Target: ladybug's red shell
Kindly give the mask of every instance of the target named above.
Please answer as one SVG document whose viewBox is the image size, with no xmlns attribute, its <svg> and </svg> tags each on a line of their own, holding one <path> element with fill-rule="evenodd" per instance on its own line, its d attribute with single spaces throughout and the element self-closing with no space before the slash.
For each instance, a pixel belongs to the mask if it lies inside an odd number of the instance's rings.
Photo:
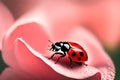
<svg viewBox="0 0 120 80">
<path fill-rule="evenodd" d="M 82 46 L 76 43 L 72 42 L 55 42 L 57 43 L 52 43 L 50 50 L 53 51 L 57 52 L 53 54 L 49 59 L 51 59 L 55 56 L 53 55 L 60 54 L 61 55 L 57 60 L 55 63 L 56 63 L 62 58 L 66 56 L 66 54 L 67 54 L 70 60 L 71 65 L 73 60 L 73 62 L 83 63 L 88 60 L 88 56 L 86 52 Z M 62 52 L 59 52 L 60 51 Z"/>
<path fill-rule="evenodd" d="M 67 42 L 72 46 L 70 47 L 75 47 L 75 49 L 73 48 L 70 49 L 67 54 L 68 54 L 68 56 L 73 60 L 71 61 L 80 62 L 84 62 L 88 60 L 88 56 L 86 52 L 83 48 L 81 48 L 83 47 L 78 44 L 73 42 Z"/>
<path fill-rule="evenodd" d="M 67 54 L 68 54 L 68 56 L 73 60 L 71 61 L 78 62 L 83 62 L 87 61 L 88 57 L 87 59 L 87 54 L 82 52 L 83 51 L 81 51 L 74 49 L 70 49 Z"/>
</svg>

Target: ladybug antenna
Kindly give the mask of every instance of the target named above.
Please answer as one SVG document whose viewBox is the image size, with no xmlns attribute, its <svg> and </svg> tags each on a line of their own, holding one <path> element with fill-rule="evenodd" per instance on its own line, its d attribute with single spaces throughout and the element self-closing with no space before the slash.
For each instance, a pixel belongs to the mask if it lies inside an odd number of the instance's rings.
<svg viewBox="0 0 120 80">
<path fill-rule="evenodd" d="M 54 44 L 52 41 L 48 40 L 50 43 Z"/>
</svg>

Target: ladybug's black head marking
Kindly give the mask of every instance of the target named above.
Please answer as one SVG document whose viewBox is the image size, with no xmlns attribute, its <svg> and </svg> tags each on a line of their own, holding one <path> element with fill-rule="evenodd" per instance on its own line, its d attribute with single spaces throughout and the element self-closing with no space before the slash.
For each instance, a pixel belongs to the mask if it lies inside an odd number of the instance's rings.
<svg viewBox="0 0 120 80">
<path fill-rule="evenodd" d="M 68 52 L 71 47 L 70 46 L 67 42 L 63 42 L 63 46 L 61 47 L 61 51 L 66 52 Z"/>
<path fill-rule="evenodd" d="M 69 42 L 58 42 L 54 43 L 49 40 L 48 41 L 52 43 L 50 50 L 52 51 L 56 51 L 56 52 L 60 50 L 65 53 L 66 52 L 68 52 L 71 47 L 70 46 L 68 43 Z"/>
<path fill-rule="evenodd" d="M 56 42 L 55 45 L 61 47 L 63 46 L 63 42 Z"/>
<path fill-rule="evenodd" d="M 52 44 L 50 50 L 53 51 L 58 51 L 62 48 L 61 47 L 54 44 Z"/>
</svg>

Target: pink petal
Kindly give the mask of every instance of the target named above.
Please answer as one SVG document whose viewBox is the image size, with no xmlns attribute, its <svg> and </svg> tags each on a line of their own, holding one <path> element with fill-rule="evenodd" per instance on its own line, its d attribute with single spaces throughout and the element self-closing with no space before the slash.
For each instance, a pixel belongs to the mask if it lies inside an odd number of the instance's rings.
<svg viewBox="0 0 120 80">
<path fill-rule="evenodd" d="M 29 43 L 34 49 L 43 53 L 45 53 L 45 49 L 46 51 L 48 46 L 47 43 L 48 45 L 48 39 L 51 39 L 49 38 L 48 37 L 43 28 L 43 26 L 42 28 L 39 24 L 32 22 L 34 23 L 30 22 L 32 23 L 29 23 L 21 25 L 14 26 L 14 25 L 9 29 L 5 36 L 3 44 L 3 52 L 2 50 L 3 54 L 3 58 L 7 64 L 13 67 L 14 67 L 18 66 L 15 64 L 17 64 L 15 60 L 16 60 L 15 56 L 14 55 L 14 48 L 13 50 L 14 44 L 13 46 L 15 39 L 20 37 L 27 41 L 27 43 Z"/>
<path fill-rule="evenodd" d="M 25 14 L 21 16 L 22 20 L 17 21 L 20 22 L 18 23 L 23 22 L 27 19 L 27 20 L 32 21 L 38 22 L 43 24 L 43 23 L 48 26 L 49 26 L 49 30 L 52 31 L 49 33 L 52 33 L 54 37 L 58 36 L 62 36 L 65 33 L 70 31 L 73 27 L 74 26 L 78 25 L 83 19 L 84 12 L 83 14 L 82 10 L 84 10 L 74 3 L 72 2 L 74 1 L 42 1 L 40 0 L 40 4 L 39 1 L 39 0 L 34 2 L 34 0 L 31 0 L 27 1 L 29 0 L 23 1 L 24 0 L 16 1 L 13 0 L 13 2 L 9 3 L 9 1 L 5 1 L 8 5 L 10 4 L 13 8 L 13 10 L 12 10 L 15 14 L 19 16 L 23 13 L 25 13 Z M 32 4 L 35 3 L 36 5 L 34 8 L 30 8 L 30 10 L 26 9 L 27 6 L 28 8 Z M 22 4 L 22 7 L 20 7 L 22 10 L 19 11 L 19 6 L 21 5 Z M 65 28 L 63 30 L 61 27 L 61 26 Z M 13 3 L 18 3 L 20 4 L 15 4 Z M 23 5 L 24 4 L 26 3 L 26 6 Z M 68 30 L 67 30 L 68 28 L 70 29 Z M 62 33 L 62 34 L 59 33 L 63 32 Z M 64 37 L 66 36 L 65 34 Z M 37 3 L 38 1 L 38 5 Z M 31 6 L 33 7 L 33 5 Z M 68 27 L 72 27 L 70 28 Z M 18 10 L 15 10 L 16 9 Z"/>
<path fill-rule="evenodd" d="M 36 27 L 38 28 L 34 30 L 32 28 L 33 28 L 31 24 L 34 24 L 35 26 L 35 24 L 30 22 L 34 22 L 39 23 L 42 25 L 41 28 L 43 28 L 46 32 L 47 30 L 47 32 L 52 40 L 54 37 L 50 34 L 54 34 L 51 29 L 52 29 L 52 27 L 51 27 L 55 20 L 51 19 L 53 18 L 48 18 L 51 16 L 49 15 L 48 15 L 44 9 L 35 8 L 36 9 L 33 9 L 28 12 L 24 15 L 18 20 L 13 24 L 6 34 L 5 37 L 3 44 L 3 57 L 6 63 L 10 65 L 11 63 L 11 66 L 15 66 L 16 62 L 15 64 L 14 58 L 14 54 L 12 55 L 11 55 L 13 52 L 13 43 L 15 39 L 16 38 L 20 37 L 24 37 L 27 38 L 23 40 L 26 40 L 27 39 L 29 44 L 30 41 L 30 44 L 34 45 L 31 47 L 35 47 L 36 50 L 36 46 L 38 51 L 40 51 L 40 49 L 43 51 L 47 49 L 41 49 L 44 48 L 46 47 L 39 48 L 41 47 L 38 47 L 39 46 L 38 43 L 41 43 L 40 40 L 40 37 L 37 37 L 41 35 L 41 31 L 38 31 L 40 27 L 38 27 Z M 45 41 L 46 45 L 48 41 L 47 40 L 50 39 L 50 38 L 48 38 L 42 37 L 46 39 L 42 39 L 42 40 L 46 40 L 46 42 Z M 31 36 L 29 35 L 28 31 L 32 34 L 34 35 Z M 30 25 L 25 23 L 31 23 Z M 22 26 L 28 26 L 27 28 Z M 53 29 L 56 27 L 55 25 L 53 28 Z M 67 28 L 63 31 L 65 32 Z M 36 30 L 39 32 L 37 34 Z M 38 40 L 39 42 L 36 41 L 34 40 Z M 38 26 L 38 24 L 36 24 L 36 26 Z M 7 48 L 8 46 L 9 44 L 9 48 Z M 21 24 L 26 24 L 24 25 Z M 23 27 L 22 28 L 21 28 L 19 27 Z M 23 29 L 25 28 L 26 28 L 27 29 Z M 22 29 L 20 30 L 17 29 Z M 33 41 L 30 40 L 32 39 Z M 17 28 L 18 26 L 19 28 Z M 36 42 L 36 44 L 34 43 Z M 42 44 L 44 44 L 43 42 Z M 9 55 L 9 59 L 8 57 Z M 44 7 L 45 9 L 45 6 Z M 29 27 L 29 30 L 28 28 Z M 30 26 L 31 25 L 31 27 Z"/>
<path fill-rule="evenodd" d="M 24 74 L 26 73 L 21 70 L 16 70 L 12 68 L 6 68 L 2 73 L 0 77 L 0 80 L 33 80 L 29 77 L 31 76 L 29 76 L 26 74 Z"/>
<path fill-rule="evenodd" d="M 39 3 L 40 0 L 16 0 L 18 1 L 14 0 L 10 1 L 11 0 L 3 0 L 3 1 L 8 7 L 11 11 L 16 19 L 29 10 Z"/>
<path fill-rule="evenodd" d="M 0 1 L 0 49 L 1 51 L 1 47 L 3 36 L 6 31 L 10 26 L 13 22 L 14 20 L 11 14 L 4 4 Z"/>
<path fill-rule="evenodd" d="M 99 70 L 100 70 L 102 78 L 102 80 L 113 80 L 115 75 L 115 71 L 114 66 L 112 61 L 108 55 L 106 53 L 97 39 L 88 31 L 83 28 L 75 28 L 77 29 L 73 29 L 73 31 L 71 31 L 69 36 L 64 40 L 66 40 L 78 43 L 82 46 L 83 46 L 83 48 L 87 51 L 88 55 L 88 61 L 86 63 L 89 65 L 87 66 L 92 66 L 98 69 Z"/>
<path fill-rule="evenodd" d="M 94 79 L 100 80 L 101 78 L 102 77 L 98 74 L 100 74 L 97 69 L 91 66 L 86 66 L 88 67 L 84 66 L 75 68 L 70 68 L 70 67 L 68 64 L 67 66 L 59 64 L 54 64 L 54 61 L 50 60 L 49 60 L 43 56 L 43 55 L 36 51 L 32 48 L 24 41 L 20 38 L 16 40 L 15 49 L 16 59 L 18 62 L 18 64 L 21 68 L 22 69 L 34 77 L 41 79 L 46 79 L 46 74 L 48 74 L 47 77 L 47 79 L 58 79 L 67 80 L 71 78 L 72 80 L 72 78 L 77 79 L 84 79 L 88 78 L 89 79 L 88 77 L 90 77 L 91 80 Z"/>
</svg>

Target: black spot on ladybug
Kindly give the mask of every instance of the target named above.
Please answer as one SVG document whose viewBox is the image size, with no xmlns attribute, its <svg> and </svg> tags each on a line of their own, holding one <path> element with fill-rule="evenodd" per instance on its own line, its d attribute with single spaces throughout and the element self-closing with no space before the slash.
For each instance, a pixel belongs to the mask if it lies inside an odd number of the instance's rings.
<svg viewBox="0 0 120 80">
<path fill-rule="evenodd" d="M 79 62 L 81 59 L 79 56 L 78 58 Z"/>
<path fill-rule="evenodd" d="M 82 58 L 84 54 L 82 53 L 84 52 L 79 52 L 79 53 Z"/>
<path fill-rule="evenodd" d="M 76 54 L 74 51 L 71 55 L 74 57 Z"/>
</svg>

